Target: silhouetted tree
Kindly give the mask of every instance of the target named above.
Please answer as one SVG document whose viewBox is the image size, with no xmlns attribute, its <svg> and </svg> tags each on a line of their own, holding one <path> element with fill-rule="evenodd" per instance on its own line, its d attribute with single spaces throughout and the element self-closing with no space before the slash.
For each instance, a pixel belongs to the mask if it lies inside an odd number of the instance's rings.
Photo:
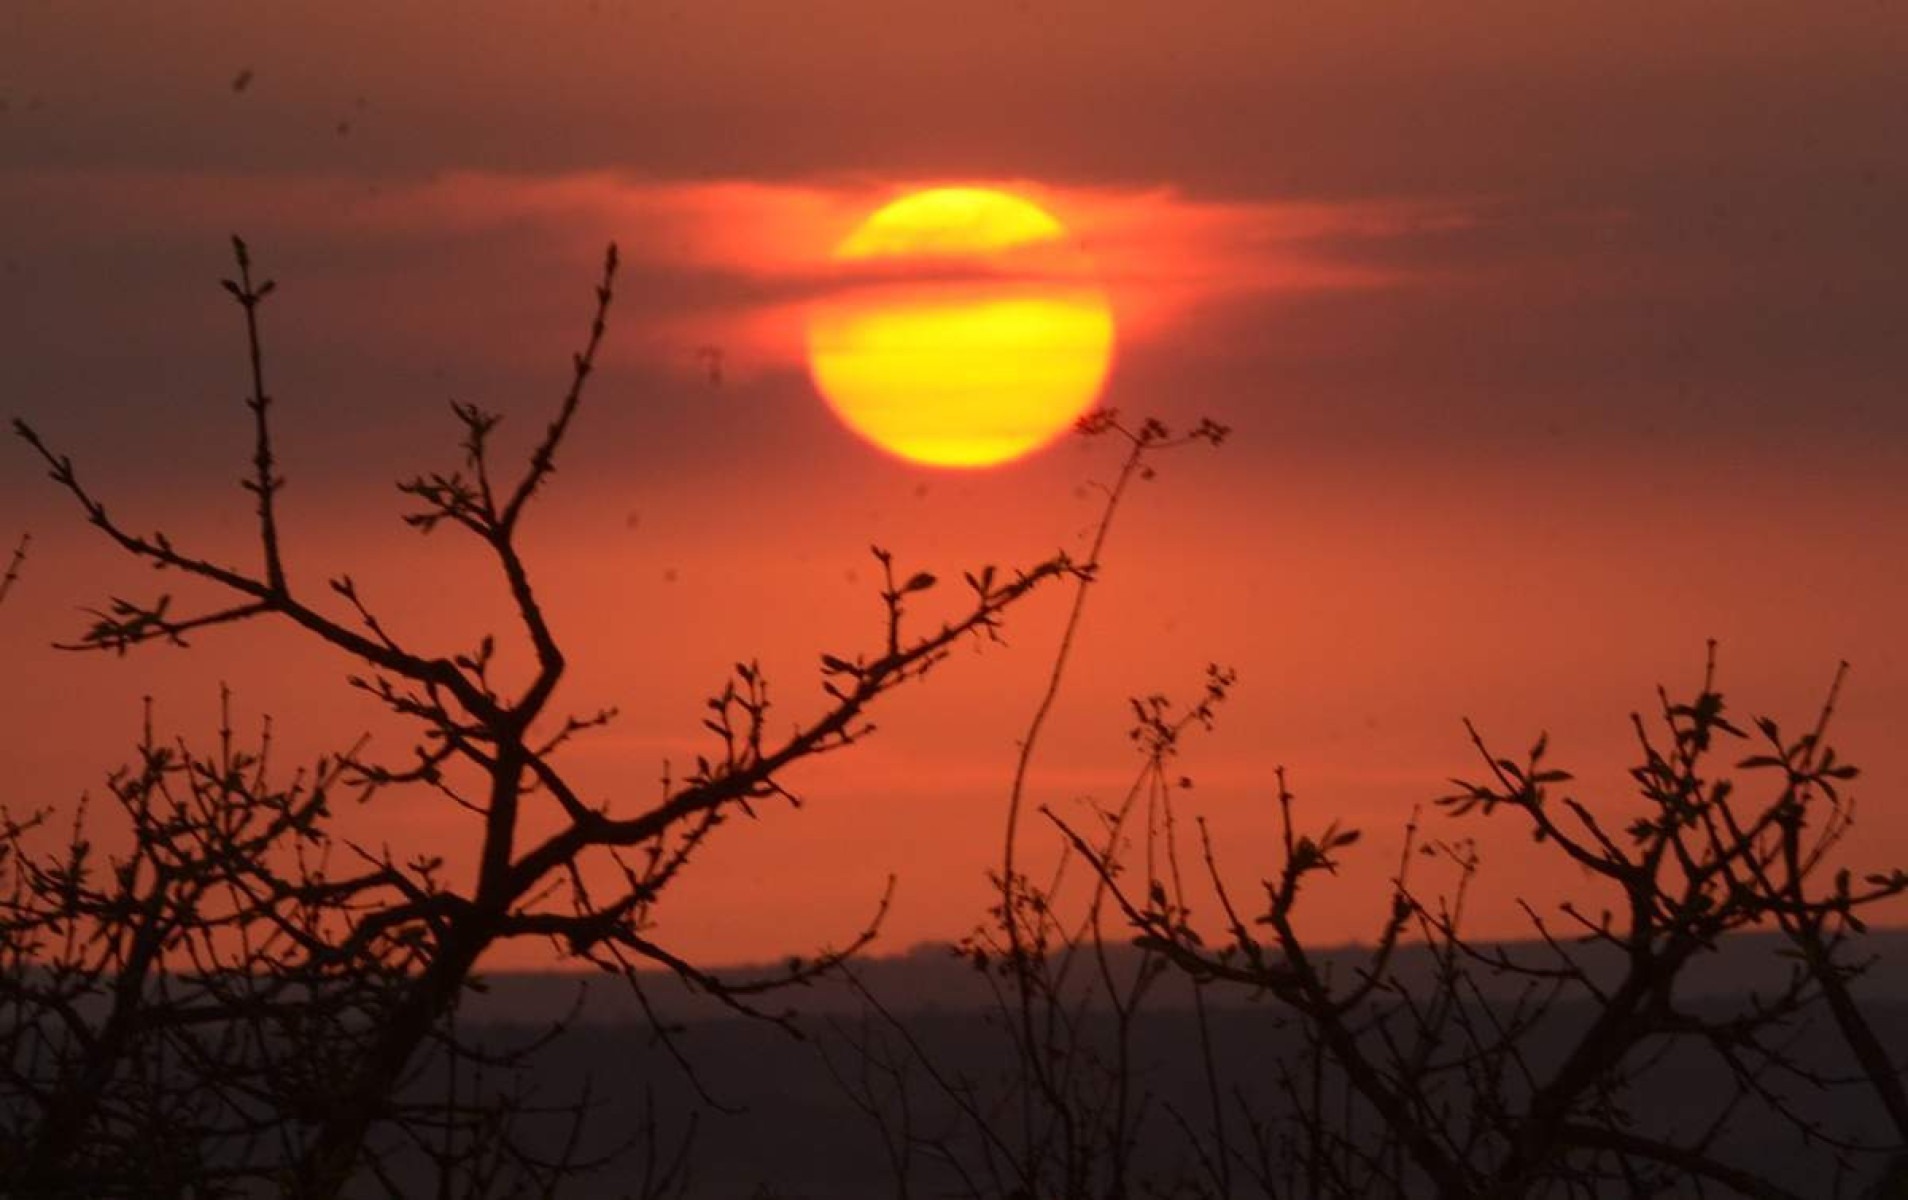
<svg viewBox="0 0 1908 1200">
<path fill-rule="evenodd" d="M 289 1197 L 334 1197 L 358 1179 L 404 1194 L 373 1132 L 434 1159 L 442 1180 L 456 1167 L 472 1189 L 492 1178 L 471 1164 L 509 1143 L 485 1136 L 486 1120 L 524 1109 L 493 1097 L 456 1100 L 457 1065 L 482 1067 L 487 1049 L 458 1040 L 454 1014 L 476 968 L 500 942 L 546 940 L 565 958 L 638 981 L 637 968 L 658 966 L 744 1014 L 756 994 L 830 970 L 873 933 L 757 980 L 720 979 L 654 940 L 652 907 L 726 820 L 763 802 L 796 800 L 782 781 L 789 766 L 856 742 L 882 696 L 931 672 L 962 639 L 994 636 L 1005 612 L 1045 582 L 1081 574 L 1063 554 L 1011 574 L 990 567 L 966 576 L 971 594 L 950 617 L 916 631 L 911 610 L 938 581 L 928 572 L 901 572 L 880 548 L 882 624 L 871 649 L 822 655 L 820 710 L 781 733 L 769 728 L 770 684 L 756 664 L 742 662 L 706 707 L 713 748 L 653 800 L 586 801 L 561 769 L 561 748 L 614 714 L 565 715 L 555 705 L 568 660 L 536 594 L 519 538 L 531 502 L 548 482 L 593 372 L 618 265 L 614 246 L 606 256 L 587 337 L 555 413 L 520 472 L 499 477 L 489 447 L 499 416 L 457 403 L 462 462 L 400 483 L 414 528 L 457 527 L 482 543 L 508 591 L 534 669 L 513 688 L 495 676 L 496 633 L 465 649 L 416 645 L 393 634 L 349 575 L 330 580 L 317 597 L 299 583 L 280 546 L 278 474 L 258 317 L 273 283 L 254 281 L 247 246 L 234 239 L 238 276 L 223 283 L 244 313 L 254 439 L 250 478 L 260 558 L 252 569 L 215 562 L 162 533 L 135 533 L 26 422 L 15 427 L 94 526 L 132 558 L 208 585 L 224 602 L 178 613 L 168 597 L 109 600 L 71 648 L 120 652 L 252 620 L 284 622 L 338 651 L 356 672 L 349 682 L 419 730 L 411 759 L 388 763 L 355 748 L 283 788 L 264 777 L 265 754 L 239 755 L 228 733 L 210 760 L 145 739 L 139 765 L 115 779 L 114 799 L 136 831 L 131 854 L 101 859 L 78 824 L 63 854 L 36 860 L 21 844 L 33 821 L 9 822 L 0 850 L 13 900 L 5 936 L 16 1054 L 2 1177 L 29 1191 L 200 1195 L 228 1164 L 252 1178 L 267 1172 Z M 429 846 L 377 851 L 333 844 L 326 831 L 328 797 L 342 787 L 368 798 L 394 788 L 431 792 L 479 827 L 473 877 L 455 880 Z M 418 1073 L 436 1049 L 448 1057 L 448 1095 L 419 1096 Z M 541 1189 L 576 1160 L 534 1161 L 522 1153 L 507 1165 Z M 524 814 L 533 804 L 556 818 L 531 827 Z M 180 1160 L 162 1176 L 150 1165 L 175 1150 Z M 204 1046 L 203 1030 L 234 1044 Z"/>
<path fill-rule="evenodd" d="M 1728 1133 L 1754 1114 L 1792 1126 L 1799 1142 L 1830 1150 L 1836 1195 L 1876 1173 L 1878 1160 L 1908 1144 L 1901 1072 L 1850 989 L 1861 970 L 1862 913 L 1908 891 L 1908 873 L 1897 870 L 1855 878 L 1832 857 L 1854 820 L 1845 785 L 1856 776 L 1825 739 L 1841 677 L 1810 731 L 1791 737 L 1766 718 L 1739 729 L 1714 684 L 1714 649 L 1700 692 L 1687 703 L 1662 697 L 1660 730 L 1637 718 L 1639 815 L 1616 827 L 1612 808 L 1558 793 L 1572 776 L 1547 764 L 1544 737 L 1521 760 L 1498 756 L 1472 731 L 1486 773 L 1438 802 L 1455 816 L 1510 814 L 1528 823 L 1536 848 L 1583 873 L 1591 890 L 1548 917 L 1527 905 L 1537 949 L 1475 940 L 1463 928 L 1465 890 L 1481 865 L 1470 842 L 1419 839 L 1414 820 L 1387 916 L 1368 952 L 1330 954 L 1301 932 L 1297 912 L 1308 886 L 1335 867 L 1360 834 L 1336 825 L 1301 834 L 1281 773 L 1278 790 L 1283 852 L 1255 907 L 1234 902 L 1202 822 L 1199 855 L 1218 916 L 1200 928 L 1173 846 L 1149 858 L 1138 885 L 1122 880 L 1122 860 L 1063 823 L 1066 838 L 1111 890 L 1140 944 L 1204 987 L 1242 987 L 1297 1024 L 1303 1047 L 1285 1061 L 1230 1065 L 1229 1077 L 1276 1078 L 1285 1098 L 1278 1121 L 1248 1106 L 1230 1115 L 1244 1133 L 1228 1141 L 1226 1114 L 1216 1112 L 1207 1135 L 1214 1154 L 1234 1160 L 1269 1195 L 1491 1197 L 1698 1194 L 1786 1197 L 1804 1194 L 1746 1164 Z M 1774 983 L 1731 998 L 1700 994 L 1702 970 L 1734 934 L 1775 929 L 1791 949 Z M 1865 1131 L 1824 1121 L 1821 1100 L 1851 1087 L 1868 1091 L 1880 1118 Z M 1411 859 L 1424 853 L 1456 864 L 1455 890 L 1429 898 L 1408 881 Z M 1675 1121 L 1647 1117 L 1653 1096 L 1702 1071 L 1709 1085 Z M 1797 1048 L 1802 1032 L 1824 1023 L 1838 1035 L 1841 1063 L 1818 1061 Z M 1728 744 L 1756 743 L 1733 767 L 1716 761 Z M 1409 970 L 1400 961 L 1411 943 L 1421 952 Z"/>
<path fill-rule="evenodd" d="M 136 762 L 109 777 L 111 808 L 105 819 L 85 802 L 74 810 L 66 838 L 49 850 L 35 836 L 53 815 L 0 816 L 0 1097 L 0 1191 L 26 1195 L 211 1195 L 271 1173 L 270 1142 L 323 1091 L 317 1075 L 332 1052 L 357 1036 L 387 979 L 369 959 L 356 970 L 287 970 L 297 944 L 318 944 L 350 918 L 353 895 L 368 891 L 367 880 L 329 879 L 320 866 L 328 846 L 323 827 L 342 764 L 326 759 L 280 788 L 268 779 L 269 731 L 251 752 L 237 746 L 228 720 L 211 757 L 159 741 L 148 722 Z M 117 853 L 99 849 L 98 841 L 125 832 L 132 844 Z"/>
</svg>

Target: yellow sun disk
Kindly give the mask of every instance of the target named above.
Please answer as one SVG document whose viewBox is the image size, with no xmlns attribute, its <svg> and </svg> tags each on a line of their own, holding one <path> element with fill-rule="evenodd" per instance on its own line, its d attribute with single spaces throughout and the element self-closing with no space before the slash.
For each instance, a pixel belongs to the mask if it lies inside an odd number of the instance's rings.
<svg viewBox="0 0 1908 1200">
<path fill-rule="evenodd" d="M 1105 299 L 1095 291 L 1042 289 L 1038 295 L 959 301 L 939 299 L 856 305 L 821 312 L 810 325 L 810 361 L 821 393 L 841 419 L 860 434 L 903 458 L 939 466 L 984 466 L 1016 458 L 1054 439 L 1091 406 L 1105 381 L 1113 338 L 1113 319 Z"/>
<path fill-rule="evenodd" d="M 1064 238 L 1066 230 L 1058 221 L 1034 204 L 1008 194 L 980 188 L 948 187 L 917 192 L 880 209 L 835 249 L 835 257 L 846 260 L 945 253 L 969 254 L 1001 250 Z"/>
<path fill-rule="evenodd" d="M 839 418 L 862 437 L 905 459 L 945 467 L 985 467 L 1025 455 L 1058 437 L 1094 404 L 1109 371 L 1115 326 L 1105 294 L 1091 278 L 1091 265 L 1057 219 L 1022 197 L 985 188 L 951 187 L 915 192 L 876 211 L 834 249 L 837 262 L 854 264 L 864 280 L 812 305 L 808 323 L 809 363 L 816 387 Z"/>
</svg>

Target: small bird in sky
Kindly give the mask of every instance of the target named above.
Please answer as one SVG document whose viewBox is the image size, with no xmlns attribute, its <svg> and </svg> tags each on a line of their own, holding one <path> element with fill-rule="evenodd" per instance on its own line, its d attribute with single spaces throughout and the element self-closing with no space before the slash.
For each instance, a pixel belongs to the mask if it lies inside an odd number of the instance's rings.
<svg viewBox="0 0 1908 1200">
<path fill-rule="evenodd" d="M 231 87 L 234 93 L 243 92 L 250 85 L 254 77 L 254 73 L 249 67 L 240 70 L 231 83 Z"/>
<path fill-rule="evenodd" d="M 723 379 L 724 350 L 719 346 L 708 343 L 697 348 L 695 352 L 697 359 L 704 367 L 708 381 L 713 386 L 720 386 Z"/>
</svg>

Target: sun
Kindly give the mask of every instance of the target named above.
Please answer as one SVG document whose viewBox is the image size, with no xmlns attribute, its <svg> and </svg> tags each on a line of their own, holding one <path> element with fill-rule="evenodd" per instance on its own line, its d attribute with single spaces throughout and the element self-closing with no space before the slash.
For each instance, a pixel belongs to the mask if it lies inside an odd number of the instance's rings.
<svg viewBox="0 0 1908 1200">
<path fill-rule="evenodd" d="M 1115 322 L 1105 293 L 1093 278 L 1090 261 L 1058 219 L 1028 199 L 1004 191 L 975 187 L 943 187 L 913 192 L 877 210 L 833 250 L 843 285 L 812 306 L 807 324 L 808 361 L 817 389 L 847 427 L 881 448 L 912 462 L 952 468 L 981 468 L 1021 458 L 1054 440 L 1092 406 L 1103 388 L 1112 360 Z"/>
</svg>

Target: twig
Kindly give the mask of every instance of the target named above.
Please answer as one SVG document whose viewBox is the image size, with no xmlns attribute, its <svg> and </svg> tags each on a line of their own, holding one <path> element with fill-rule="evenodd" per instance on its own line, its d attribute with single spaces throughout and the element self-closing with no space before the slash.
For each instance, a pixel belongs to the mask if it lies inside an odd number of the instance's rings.
<svg viewBox="0 0 1908 1200">
<path fill-rule="evenodd" d="M 12 553 L 4 575 L 0 575 L 0 603 L 4 603 L 18 581 L 20 569 L 26 558 L 31 539 L 31 533 L 23 533 Z"/>
</svg>

